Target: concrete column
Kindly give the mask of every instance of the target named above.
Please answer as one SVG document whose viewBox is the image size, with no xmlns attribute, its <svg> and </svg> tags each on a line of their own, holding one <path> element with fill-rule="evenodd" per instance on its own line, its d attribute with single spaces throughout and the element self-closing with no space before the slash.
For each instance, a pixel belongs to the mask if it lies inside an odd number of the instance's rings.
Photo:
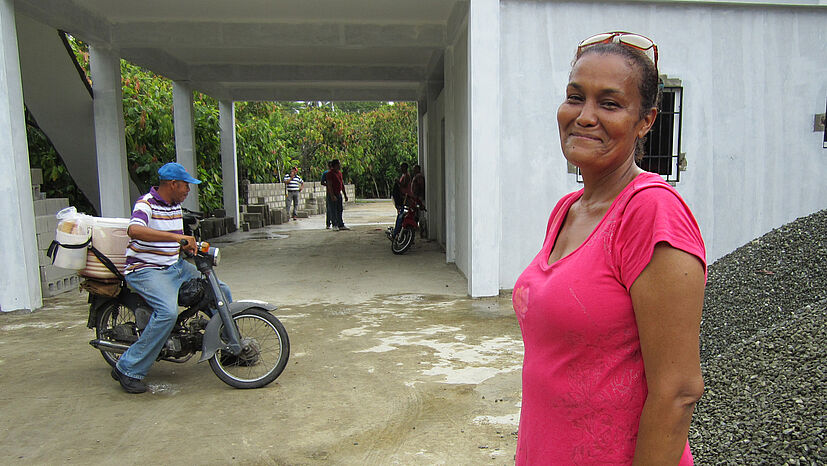
<svg viewBox="0 0 827 466">
<path fill-rule="evenodd" d="M 455 96 L 454 57 L 454 47 L 448 47 L 445 53 L 445 92 L 446 96 L 444 112 L 446 121 L 445 128 L 445 162 L 444 185 L 445 199 L 446 239 L 445 246 L 447 263 L 456 263 L 456 177 L 455 173 L 456 141 L 456 109 L 454 104 Z"/>
<path fill-rule="evenodd" d="M 228 216 L 232 216 L 235 220 L 236 226 L 239 226 L 238 180 L 237 169 L 235 121 L 234 110 L 234 102 L 225 100 L 220 100 L 219 105 L 220 133 L 221 149 L 223 192 L 224 207 Z"/>
<path fill-rule="evenodd" d="M 129 217 L 131 213 L 132 201 L 129 194 L 129 182 L 125 142 L 120 59 L 117 53 L 111 50 L 89 45 L 90 63 L 94 99 L 93 104 L 97 160 L 101 205 L 101 216 L 106 217 Z"/>
<path fill-rule="evenodd" d="M 0 0 L 0 168 L 0 214 L 4 219 L 0 224 L 0 248 L 3 265 L 0 269 L 0 311 L 33 310 L 42 306 L 42 301 L 31 179 L 28 154 L 18 47 L 14 14 L 14 2 L 10 0 Z"/>
<path fill-rule="evenodd" d="M 173 81 L 173 110 L 176 156 L 177 162 L 184 166 L 191 175 L 198 178 L 196 160 L 196 152 L 194 126 L 193 103 L 193 95 L 192 88 L 186 83 Z M 199 196 L 198 185 L 192 184 L 190 188 L 190 192 L 182 206 L 188 209 L 199 211 Z"/>
<path fill-rule="evenodd" d="M 471 0 L 468 13 L 469 93 L 470 178 L 470 263 L 468 277 L 468 290 L 471 297 L 493 296 L 499 293 L 501 218 L 500 183 L 500 117 L 501 111 L 500 76 L 500 10 L 499 0 Z"/>
</svg>

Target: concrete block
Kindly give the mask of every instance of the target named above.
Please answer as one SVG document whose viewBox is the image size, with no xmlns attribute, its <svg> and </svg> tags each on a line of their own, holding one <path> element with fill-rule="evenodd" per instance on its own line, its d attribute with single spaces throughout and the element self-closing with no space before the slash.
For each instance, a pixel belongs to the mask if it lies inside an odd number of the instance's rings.
<svg viewBox="0 0 827 466">
<path fill-rule="evenodd" d="M 41 186 L 39 185 L 35 185 L 33 186 L 32 187 L 32 196 L 33 200 L 37 200 L 42 199 L 46 196 L 41 192 Z"/>
<path fill-rule="evenodd" d="M 41 281 L 41 290 L 44 297 L 52 297 L 62 293 L 78 289 L 79 283 L 79 277 L 75 274 L 67 276 L 49 282 Z"/>
<path fill-rule="evenodd" d="M 31 168 L 30 171 L 31 182 L 33 186 L 38 186 L 42 184 L 43 184 L 43 180 L 42 171 L 40 168 Z"/>
<path fill-rule="evenodd" d="M 255 218 L 257 219 L 250 219 L 249 224 L 251 229 L 256 229 L 264 227 L 260 218 Z"/>
<path fill-rule="evenodd" d="M 241 227 L 242 231 L 246 232 L 250 230 L 250 224 L 247 222 L 245 222 L 241 224 Z"/>
<path fill-rule="evenodd" d="M 213 212 L 213 216 L 221 218 L 226 217 L 226 210 L 224 209 L 215 209 Z"/>
<path fill-rule="evenodd" d="M 51 265 L 52 263 L 52 259 L 47 256 L 47 250 L 40 249 L 39 251 L 38 249 L 38 256 L 39 264 L 40 266 L 44 266 Z"/>
<path fill-rule="evenodd" d="M 309 212 L 305 210 L 299 210 L 301 211 L 297 211 L 297 217 L 300 218 L 309 218 Z"/>
<path fill-rule="evenodd" d="M 48 211 L 49 199 L 40 199 L 33 202 L 34 206 L 35 216 L 40 216 L 48 214 L 47 209 Z M 54 213 L 51 214 L 54 215 Z"/>
<path fill-rule="evenodd" d="M 201 232 L 201 240 L 208 240 L 215 236 L 213 225 L 214 223 L 207 221 L 211 219 L 206 219 L 201 222 L 200 226 Z"/>
<path fill-rule="evenodd" d="M 256 200 L 256 204 L 264 204 L 265 202 L 265 197 L 260 196 L 255 198 Z"/>
<path fill-rule="evenodd" d="M 36 235 L 37 239 L 38 249 L 43 249 L 43 250 L 47 249 L 51 243 L 55 238 L 55 232 L 53 229 L 51 232 L 37 233 Z"/>
<path fill-rule="evenodd" d="M 285 212 L 280 208 L 270 210 L 272 220 L 272 224 L 277 225 L 284 223 L 286 217 Z"/>
<path fill-rule="evenodd" d="M 35 216 L 36 229 L 36 233 L 45 233 L 50 232 L 54 233 L 56 229 L 57 223 L 56 217 L 49 215 L 45 215 L 41 216 Z"/>
<path fill-rule="evenodd" d="M 248 205 L 247 212 L 247 213 L 264 215 L 266 209 L 266 205 L 262 204 L 258 204 L 254 205 Z"/>
<path fill-rule="evenodd" d="M 40 271 L 41 282 L 52 282 L 72 275 L 76 275 L 78 271 L 60 268 L 50 264 L 49 265 L 41 266 Z"/>
<path fill-rule="evenodd" d="M 47 210 L 46 214 L 49 214 L 53 215 L 69 205 L 67 198 L 46 198 L 47 204 Z"/>
<path fill-rule="evenodd" d="M 235 221 L 236 220 L 232 217 L 224 217 L 223 219 L 225 227 L 226 232 L 229 233 L 235 232 L 237 229 Z"/>
</svg>

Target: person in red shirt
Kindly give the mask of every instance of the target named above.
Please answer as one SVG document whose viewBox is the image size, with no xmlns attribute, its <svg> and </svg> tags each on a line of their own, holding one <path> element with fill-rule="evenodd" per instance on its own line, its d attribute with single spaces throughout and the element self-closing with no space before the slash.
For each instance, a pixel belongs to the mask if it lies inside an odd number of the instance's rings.
<svg viewBox="0 0 827 466">
<path fill-rule="evenodd" d="M 332 213 L 331 220 L 335 231 L 350 229 L 344 225 L 342 216 L 343 210 L 343 205 L 342 194 L 345 202 L 349 200 L 345 189 L 339 160 L 336 159 L 331 162 L 331 168 L 326 177 L 327 196 L 332 208 Z"/>
</svg>

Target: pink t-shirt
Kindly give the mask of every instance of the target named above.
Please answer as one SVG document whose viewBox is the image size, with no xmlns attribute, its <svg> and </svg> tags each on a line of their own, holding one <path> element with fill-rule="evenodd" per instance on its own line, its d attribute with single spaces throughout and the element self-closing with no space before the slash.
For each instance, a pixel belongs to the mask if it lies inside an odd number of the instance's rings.
<svg viewBox="0 0 827 466">
<path fill-rule="evenodd" d="M 522 403 L 516 460 L 517 465 L 539 465 L 632 464 L 640 416 L 647 393 L 647 388 L 637 327 L 629 289 L 651 259 L 656 244 L 662 241 L 698 257 L 705 264 L 705 248 L 695 219 L 676 191 L 655 174 L 643 173 L 637 177 L 620 193 L 596 228 L 578 249 L 549 266 L 548 257 L 570 206 L 583 194 L 582 189 L 561 199 L 551 214 L 543 247 L 518 279 L 513 290 L 513 304 L 520 325 L 525 346 Z M 693 465 L 693 460 L 687 443 L 680 465 Z"/>
</svg>

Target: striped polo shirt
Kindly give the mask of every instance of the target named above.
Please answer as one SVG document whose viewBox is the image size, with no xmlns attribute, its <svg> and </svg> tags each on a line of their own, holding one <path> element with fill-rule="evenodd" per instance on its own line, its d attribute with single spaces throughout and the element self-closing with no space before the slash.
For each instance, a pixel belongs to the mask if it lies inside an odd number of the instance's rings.
<svg viewBox="0 0 827 466">
<path fill-rule="evenodd" d="M 299 191 L 303 181 L 301 177 L 297 175 L 291 179 L 289 172 L 284 178 L 284 182 L 287 183 L 287 191 Z"/>
<path fill-rule="evenodd" d="M 136 201 L 128 226 L 136 225 L 145 226 L 157 230 L 183 234 L 183 226 L 182 209 L 180 204 L 170 205 L 158 194 L 155 187 Z M 151 242 L 139 240 L 132 238 L 126 249 L 126 261 L 125 274 L 144 268 L 164 268 L 176 263 L 179 257 L 180 245 L 176 242 Z"/>
</svg>

